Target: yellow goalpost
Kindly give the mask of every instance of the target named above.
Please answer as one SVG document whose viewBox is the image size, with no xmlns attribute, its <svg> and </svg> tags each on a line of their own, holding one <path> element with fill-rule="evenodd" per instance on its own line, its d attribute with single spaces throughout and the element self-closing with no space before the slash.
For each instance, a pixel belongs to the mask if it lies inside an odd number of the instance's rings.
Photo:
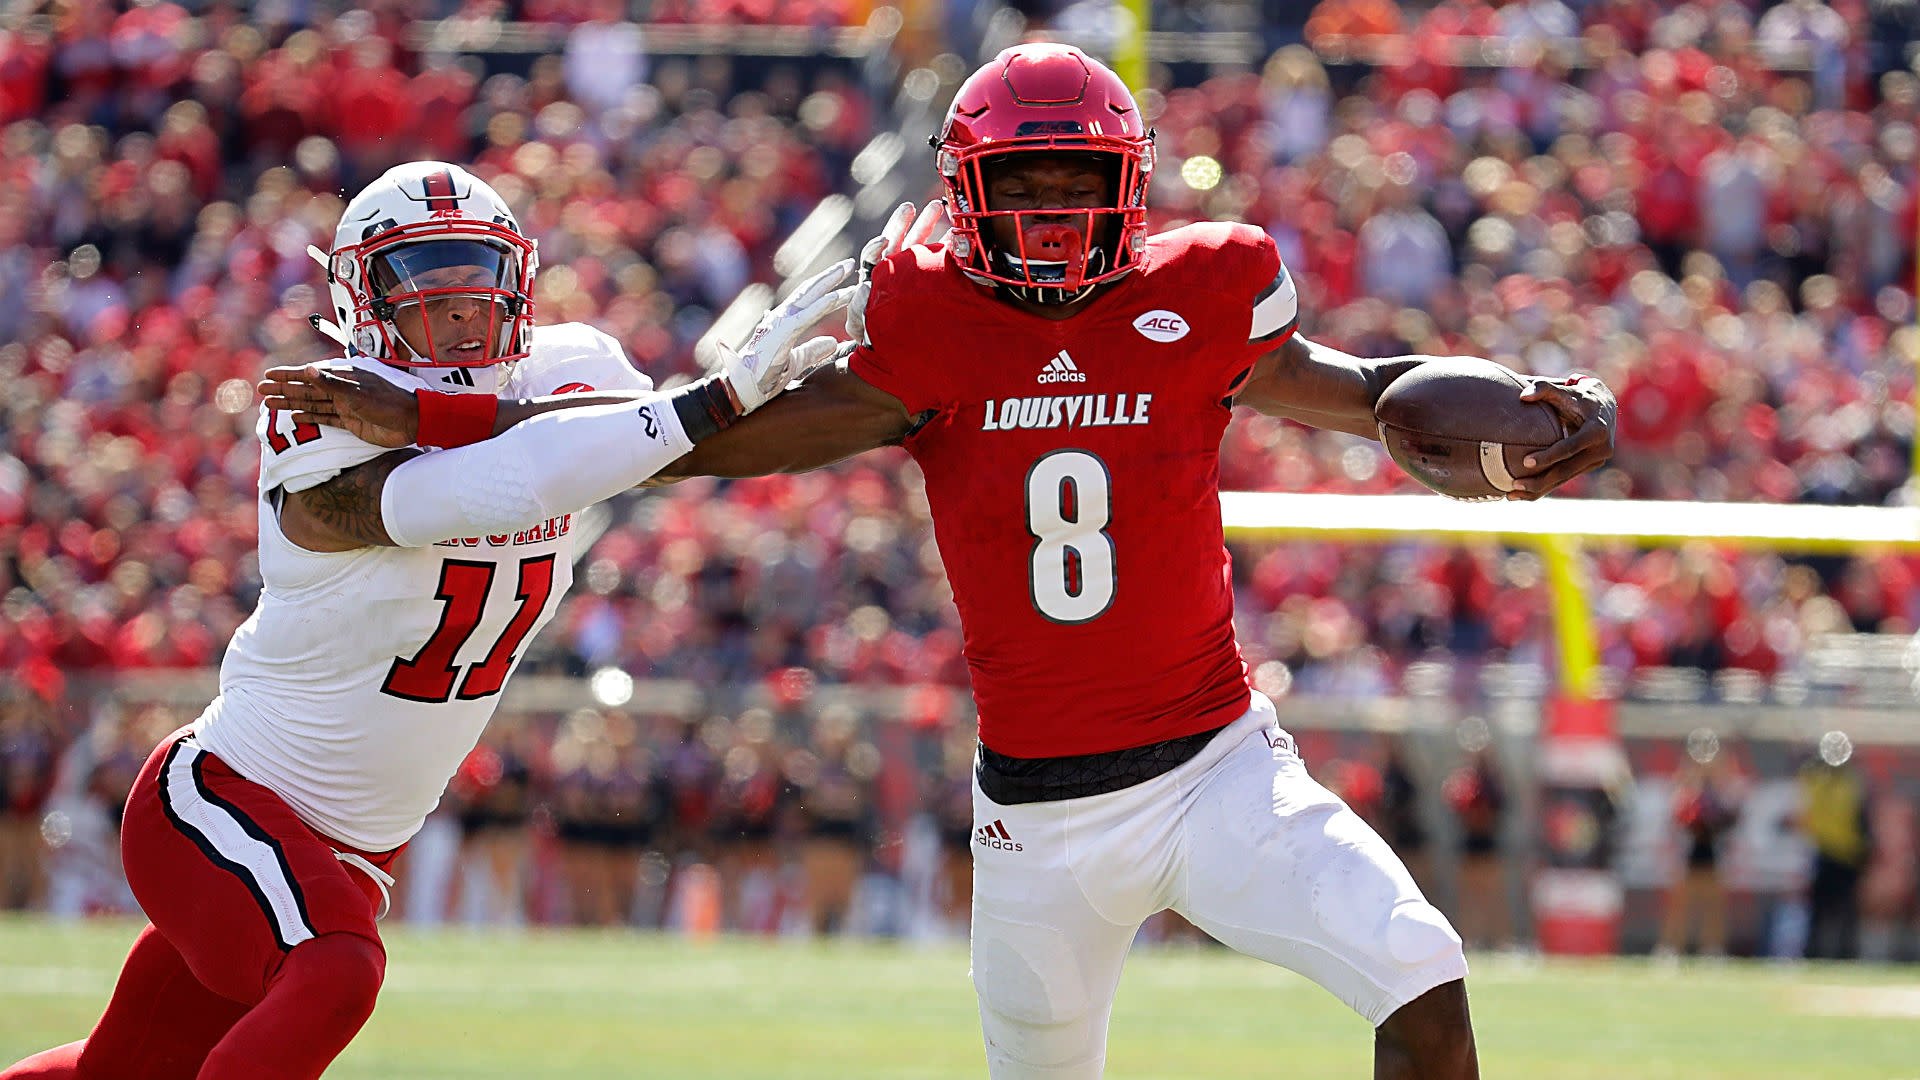
<svg viewBox="0 0 1920 1080">
<path fill-rule="evenodd" d="M 1545 563 L 1550 589 L 1563 695 L 1581 700 L 1592 697 L 1598 668 L 1591 605 L 1580 551 L 1585 540 L 1626 541 L 1648 546 L 1665 546 L 1697 541 L 1788 551 L 1844 552 L 1868 547 L 1920 550 L 1920 507 L 1840 507 L 1727 503 L 1546 499 L 1533 502 L 1467 503 L 1429 495 L 1360 495 L 1222 492 L 1223 517 L 1228 536 L 1365 541 L 1428 539 L 1444 542 L 1494 540 L 1537 550 Z"/>
</svg>

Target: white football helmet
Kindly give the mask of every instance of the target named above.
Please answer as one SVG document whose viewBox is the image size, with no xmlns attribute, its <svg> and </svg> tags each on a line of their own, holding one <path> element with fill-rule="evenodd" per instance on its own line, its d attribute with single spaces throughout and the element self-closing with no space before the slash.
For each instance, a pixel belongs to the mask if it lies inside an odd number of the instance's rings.
<svg viewBox="0 0 1920 1080">
<path fill-rule="evenodd" d="M 361 354 L 432 377 L 443 374 L 451 389 L 491 389 L 501 365 L 526 356 L 533 327 L 533 286 L 537 268 L 537 244 L 522 234 L 509 208 L 491 187 L 456 164 L 420 160 L 392 168 L 356 196 L 344 210 L 330 255 L 309 249 L 327 269 L 334 320 L 314 316 L 315 327 Z M 424 356 L 403 342 L 393 317 L 401 307 L 458 295 L 482 301 L 488 322 L 484 346 L 471 356 L 443 355 L 430 339 Z M 430 273 L 454 267 L 482 270 L 448 285 L 447 275 Z M 419 369 L 468 368 L 464 373 L 427 373 Z M 493 378 L 472 379 L 484 367 Z"/>
</svg>

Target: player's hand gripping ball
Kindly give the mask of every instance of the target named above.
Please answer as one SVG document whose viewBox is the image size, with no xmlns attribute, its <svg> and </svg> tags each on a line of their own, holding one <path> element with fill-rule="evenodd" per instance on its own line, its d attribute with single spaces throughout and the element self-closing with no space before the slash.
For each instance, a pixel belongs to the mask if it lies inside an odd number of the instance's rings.
<svg viewBox="0 0 1920 1080">
<path fill-rule="evenodd" d="M 1599 380 L 1583 375 L 1560 381 L 1520 375 L 1492 361 L 1468 357 L 1447 357 L 1430 360 L 1395 380 L 1376 402 L 1375 415 L 1381 440 L 1394 461 L 1428 488 L 1453 498 L 1467 500 L 1533 499 L 1604 463 L 1612 454 L 1615 405 L 1611 394 Z"/>
</svg>

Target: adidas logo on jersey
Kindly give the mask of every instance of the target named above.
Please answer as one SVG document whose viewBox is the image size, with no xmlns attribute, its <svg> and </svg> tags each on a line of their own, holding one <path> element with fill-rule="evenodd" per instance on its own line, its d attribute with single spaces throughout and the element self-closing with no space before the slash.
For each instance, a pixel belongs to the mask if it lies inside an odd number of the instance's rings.
<svg viewBox="0 0 1920 1080">
<path fill-rule="evenodd" d="M 1023 845 L 1013 841 L 1010 834 L 1001 820 L 997 819 L 990 824 L 979 827 L 976 831 L 976 843 L 991 848 L 1010 851 L 1023 851 Z"/>
<path fill-rule="evenodd" d="M 1037 378 L 1038 383 L 1043 384 L 1069 382 L 1087 382 L 1087 375 L 1079 369 L 1064 349 L 1051 359 Z"/>
</svg>

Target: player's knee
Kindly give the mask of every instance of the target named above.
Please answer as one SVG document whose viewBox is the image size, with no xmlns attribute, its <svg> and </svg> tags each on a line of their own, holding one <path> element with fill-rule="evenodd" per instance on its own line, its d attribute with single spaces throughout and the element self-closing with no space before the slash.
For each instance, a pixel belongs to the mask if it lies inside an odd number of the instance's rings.
<svg viewBox="0 0 1920 1080">
<path fill-rule="evenodd" d="M 990 1077 L 998 1080 L 1099 1080 L 1104 1062 L 1104 1040 L 1091 1030 L 1084 1017 L 1053 1023 L 1034 1023 L 994 1012 L 990 1006 L 982 1005 Z"/>
<path fill-rule="evenodd" d="M 1394 907 L 1388 921 L 1386 942 L 1393 959 L 1400 964 L 1408 966 L 1423 966 L 1456 957 L 1464 957 L 1462 940 L 1441 912 L 1424 900 L 1402 902 Z"/>
<path fill-rule="evenodd" d="M 1054 932 L 1033 933 L 1020 950 L 997 938 L 976 939 L 973 952 L 973 970 L 993 1080 L 1064 1080 L 1078 1076 L 1098 1077 L 1104 1046 L 1103 1032 L 1097 1031 L 1091 1004 L 1064 943 Z"/>
<path fill-rule="evenodd" d="M 358 1028 L 371 1015 L 384 979 L 385 953 L 377 943 L 355 934 L 328 933 L 302 943 L 290 953 L 282 970 L 282 978 L 293 980 L 303 1001 L 315 1011 L 315 1022 Z"/>
</svg>

